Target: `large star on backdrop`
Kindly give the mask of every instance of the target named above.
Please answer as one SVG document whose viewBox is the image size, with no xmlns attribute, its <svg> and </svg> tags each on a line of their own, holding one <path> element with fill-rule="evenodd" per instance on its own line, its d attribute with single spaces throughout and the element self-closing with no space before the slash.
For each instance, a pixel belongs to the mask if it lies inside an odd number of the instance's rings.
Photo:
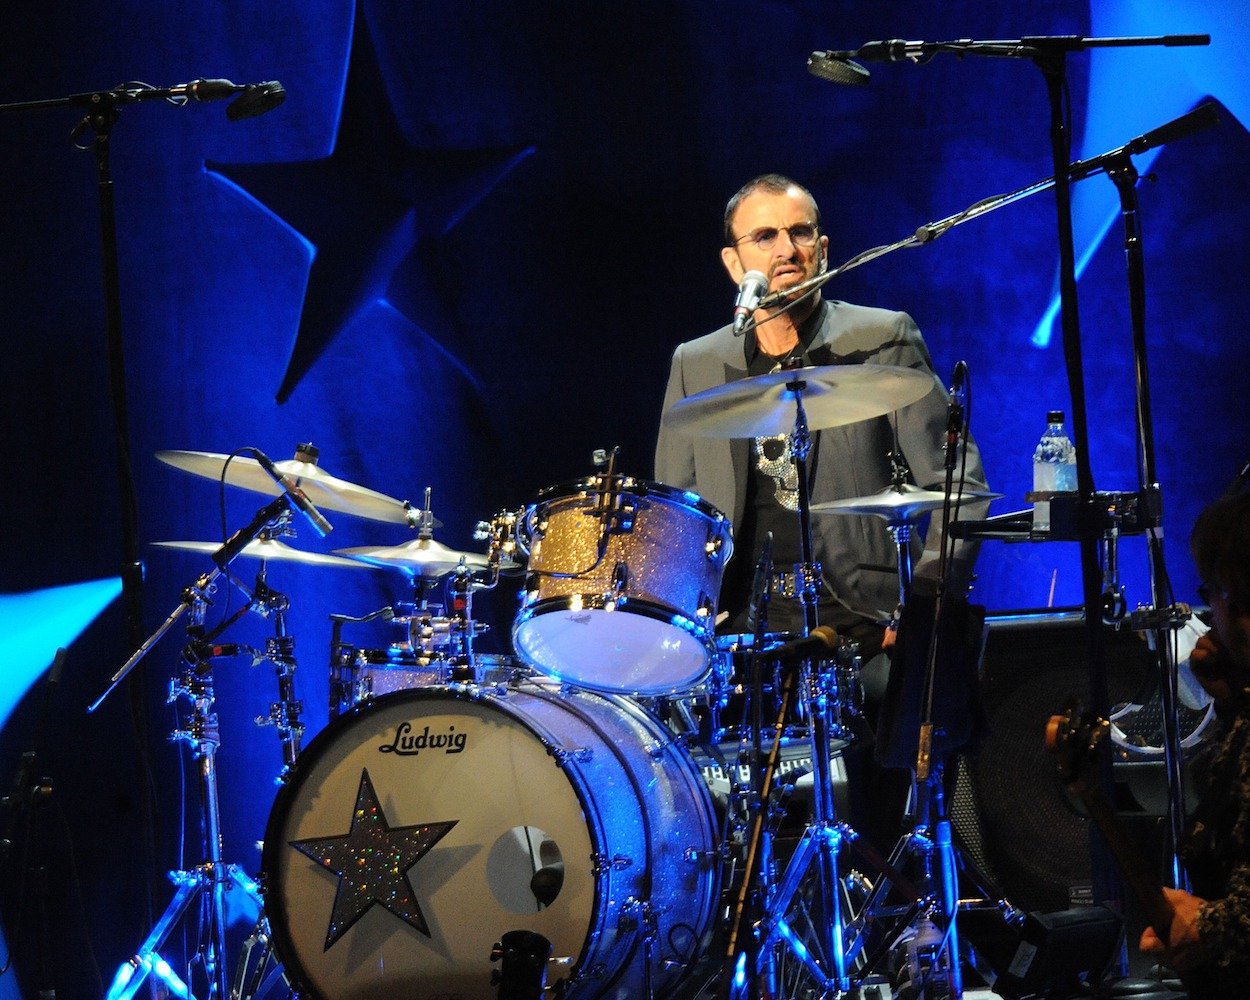
<svg viewBox="0 0 1250 1000">
<path fill-rule="evenodd" d="M 393 279 L 409 262 L 418 243 L 445 235 L 532 151 L 532 147 L 420 150 L 409 145 L 399 128 L 366 24 L 358 9 L 338 133 L 331 156 L 321 160 L 286 164 L 209 164 L 210 176 L 246 191 L 303 236 L 315 248 L 297 334 L 275 397 L 284 403 L 333 340 L 375 301 L 384 297 Z M 439 314 L 407 318 L 448 349 L 449 325 Z"/>
<path fill-rule="evenodd" d="M 363 772 L 348 834 L 292 841 L 290 845 L 339 877 L 324 948 L 328 951 L 374 904 L 380 904 L 421 933 L 430 937 L 430 931 L 407 876 L 408 871 L 459 821 L 429 823 L 391 828 L 382 809 L 366 768 Z"/>
</svg>

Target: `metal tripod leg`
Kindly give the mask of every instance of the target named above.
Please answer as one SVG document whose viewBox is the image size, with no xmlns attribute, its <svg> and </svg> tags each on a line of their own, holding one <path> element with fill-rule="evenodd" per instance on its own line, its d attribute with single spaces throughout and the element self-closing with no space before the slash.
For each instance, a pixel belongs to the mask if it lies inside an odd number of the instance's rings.
<svg viewBox="0 0 1250 1000">
<path fill-rule="evenodd" d="M 200 901 L 207 911 L 207 940 L 204 955 L 209 1000 L 226 1000 L 226 960 L 223 891 L 238 870 L 223 861 L 215 755 L 220 742 L 218 718 L 214 710 L 214 697 L 211 667 L 197 657 L 194 642 L 184 653 L 185 669 L 180 679 L 171 684 L 169 701 L 185 696 L 192 701 L 194 712 L 188 729 L 174 732 L 173 738 L 190 744 L 199 765 L 201 801 L 205 828 L 205 861 L 195 870 L 174 872 L 172 877 L 177 887 L 175 897 L 140 949 L 119 971 L 105 1000 L 129 1000 L 149 974 L 156 971 L 183 997 L 192 997 L 189 984 L 182 984 L 156 953 L 194 898 L 205 892 L 209 895 Z"/>
<path fill-rule="evenodd" d="M 201 899 L 201 892 L 217 896 L 210 904 L 216 912 L 222 910 L 221 895 L 227 888 L 234 887 L 244 892 L 260 907 L 261 898 L 253 880 L 247 877 L 237 865 L 231 864 L 224 867 L 224 879 L 218 882 L 205 871 L 176 871 L 169 874 L 176 887 L 175 895 L 138 950 L 119 970 L 106 994 L 106 1000 L 131 1000 L 149 975 L 157 975 L 175 995 L 192 998 L 189 985 L 183 983 L 160 957 L 159 951 L 192 904 Z M 221 954 L 215 961 L 215 969 L 222 973 L 215 976 L 211 995 L 216 996 L 224 987 L 225 955 Z M 236 982 L 236 988 L 228 994 L 233 999 L 259 995 L 259 987 L 248 993 L 241 993 Z M 268 948 L 267 934 L 261 942 Z"/>
<path fill-rule="evenodd" d="M 761 917 L 759 953 L 766 956 L 781 945 L 788 949 L 824 991 L 840 995 L 850 989 L 844 933 L 845 907 L 839 863 L 844 841 L 855 833 L 835 819 L 832 789 L 829 714 L 832 693 L 827 683 L 833 671 L 823 671 L 814 681 L 807 665 L 800 671 L 806 696 L 812 746 L 814 815 L 800 839 L 779 884 L 768 893 Z M 798 932 L 788 914 L 793 903 L 803 906 L 801 895 L 804 884 L 815 886 L 815 918 L 809 916 L 806 937 Z"/>
<path fill-rule="evenodd" d="M 119 970 L 106 994 L 106 1000 L 130 1000 L 151 972 L 158 958 L 157 951 L 163 944 L 171 931 L 181 919 L 190 904 L 204 887 L 205 878 L 198 873 L 178 871 L 170 874 L 177 887 L 174 898 L 138 950 Z"/>
<path fill-rule="evenodd" d="M 928 986 L 937 985 L 942 995 L 957 1000 L 962 996 L 962 972 L 957 916 L 960 905 L 958 888 L 959 866 L 950 822 L 945 814 L 940 764 L 932 770 L 928 789 L 917 789 L 916 825 L 899 839 L 886 864 L 889 869 L 900 872 L 909 860 L 919 860 L 922 869 L 917 893 L 905 906 L 888 906 L 887 901 L 893 882 L 888 872 L 882 873 L 855 919 L 849 924 L 850 950 L 854 956 L 863 948 L 866 934 L 873 926 L 883 926 L 883 918 L 894 919 L 885 938 L 866 959 L 866 969 L 873 970 L 899 943 L 910 942 L 908 954 L 914 976 L 921 958 L 929 964 L 922 972 L 921 992 L 928 997 Z"/>
<path fill-rule="evenodd" d="M 250 1000 L 265 996 L 268 990 L 280 981 L 285 982 L 285 971 L 274 955 L 268 919 L 262 910 L 252 932 L 242 945 L 229 1000 Z"/>
</svg>

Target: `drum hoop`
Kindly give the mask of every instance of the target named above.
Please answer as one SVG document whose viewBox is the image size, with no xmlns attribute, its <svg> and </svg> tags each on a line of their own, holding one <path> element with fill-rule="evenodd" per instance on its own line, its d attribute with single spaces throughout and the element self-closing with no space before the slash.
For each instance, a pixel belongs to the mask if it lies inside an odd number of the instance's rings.
<svg viewBox="0 0 1250 1000">
<path fill-rule="evenodd" d="M 638 479 L 631 477 L 620 477 L 616 491 L 647 497 L 657 497 L 696 511 L 721 524 L 728 535 L 732 536 L 730 521 L 724 513 L 697 493 L 654 481 Z M 539 491 L 535 507 L 560 499 L 573 498 L 589 492 L 601 492 L 603 477 L 591 477 L 549 486 Z"/>
<path fill-rule="evenodd" d="M 702 626 L 673 607 L 638 598 L 631 598 L 626 595 L 619 597 L 606 597 L 601 593 L 591 593 L 558 595 L 540 599 L 526 606 L 517 613 L 512 632 L 515 637 L 517 629 L 535 616 L 555 611 L 567 610 L 575 604 L 574 610 L 592 610 L 636 615 L 670 624 L 691 635 L 702 643 L 710 656 L 713 652 L 714 622 L 710 628 Z"/>
</svg>

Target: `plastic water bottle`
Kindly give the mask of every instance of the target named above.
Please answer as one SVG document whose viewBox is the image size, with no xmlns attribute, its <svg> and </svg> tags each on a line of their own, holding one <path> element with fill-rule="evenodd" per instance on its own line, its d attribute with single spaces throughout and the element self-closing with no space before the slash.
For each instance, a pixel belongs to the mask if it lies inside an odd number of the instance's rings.
<svg viewBox="0 0 1250 1000">
<path fill-rule="evenodd" d="M 1038 492 L 1075 492 L 1077 488 L 1076 461 L 1075 448 L 1064 427 L 1064 411 L 1052 410 L 1047 415 L 1048 425 L 1035 450 L 1033 457 L 1033 491 Z M 1048 531 L 1050 527 L 1050 500 L 1034 500 L 1033 531 Z"/>
</svg>

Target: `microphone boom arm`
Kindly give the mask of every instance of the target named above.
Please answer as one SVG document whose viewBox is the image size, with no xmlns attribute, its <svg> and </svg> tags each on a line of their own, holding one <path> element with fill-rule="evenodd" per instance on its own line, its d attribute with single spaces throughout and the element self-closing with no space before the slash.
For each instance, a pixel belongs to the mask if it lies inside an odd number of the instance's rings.
<svg viewBox="0 0 1250 1000">
<path fill-rule="evenodd" d="M 788 289 L 770 293 L 762 298 L 757 307 L 765 309 L 781 306 L 781 312 L 787 311 L 811 295 L 834 277 L 900 249 L 927 244 L 957 226 L 1035 194 L 1051 189 L 1056 179 L 1052 176 L 1007 193 L 986 198 L 955 214 L 921 226 L 909 237 L 862 251 L 839 266 L 827 270 Z M 1106 171 L 1118 160 L 1145 152 L 1168 142 L 1177 140 L 1216 124 L 1219 120 L 1217 106 L 1212 102 L 1206 102 L 1189 112 L 1133 139 L 1121 146 L 1085 160 L 1075 161 L 1069 165 L 1069 179 L 1076 182 Z"/>
</svg>

